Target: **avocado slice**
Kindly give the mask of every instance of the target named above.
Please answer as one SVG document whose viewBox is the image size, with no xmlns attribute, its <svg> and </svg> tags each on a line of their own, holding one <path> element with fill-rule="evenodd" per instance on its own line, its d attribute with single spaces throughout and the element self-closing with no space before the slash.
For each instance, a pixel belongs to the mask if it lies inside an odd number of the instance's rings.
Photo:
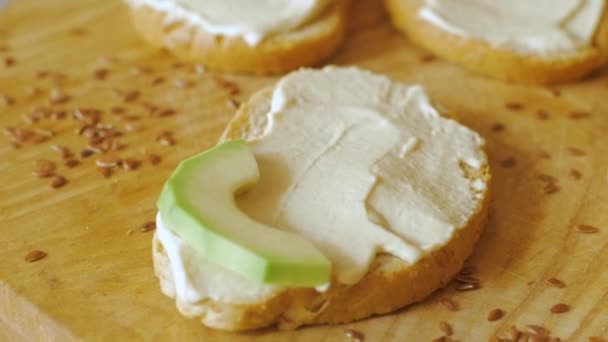
<svg viewBox="0 0 608 342">
<path fill-rule="evenodd" d="M 330 281 L 331 263 L 313 244 L 297 234 L 269 226 L 254 220 L 239 209 L 235 202 L 235 193 L 245 191 L 259 180 L 260 175 L 256 159 L 243 140 L 234 140 L 219 145 L 182 162 L 166 182 L 157 203 L 161 218 L 165 225 L 210 261 L 261 283 L 269 283 L 293 286 L 311 287 L 326 284 Z"/>
</svg>

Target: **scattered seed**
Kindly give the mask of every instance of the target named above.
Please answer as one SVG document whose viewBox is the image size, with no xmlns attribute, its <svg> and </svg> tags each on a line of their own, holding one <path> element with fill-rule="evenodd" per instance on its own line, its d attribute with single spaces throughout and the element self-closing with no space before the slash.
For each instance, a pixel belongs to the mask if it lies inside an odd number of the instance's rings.
<svg viewBox="0 0 608 342">
<path fill-rule="evenodd" d="M 569 311 L 570 311 L 570 306 L 566 304 L 561 303 L 559 304 L 553 305 L 550 309 L 551 313 L 558 314 L 565 313 Z"/>
<path fill-rule="evenodd" d="M 545 283 L 554 287 L 561 288 L 565 288 L 566 286 L 566 284 L 562 281 L 554 277 L 552 277 L 545 280 Z"/>
<path fill-rule="evenodd" d="M 451 299 L 446 297 L 443 297 L 439 299 L 439 304 L 441 305 L 450 311 L 457 311 L 460 309 L 459 308 L 456 302 Z"/>
<path fill-rule="evenodd" d="M 5 94 L 1 94 L 0 97 L 0 104 L 6 106 L 10 106 L 15 104 L 15 102 L 14 98 L 10 96 Z"/>
<path fill-rule="evenodd" d="M 357 342 L 362 342 L 364 339 L 364 334 L 361 332 L 357 330 L 352 329 L 348 329 L 346 330 L 345 331 L 345 335 L 350 341 Z"/>
<path fill-rule="evenodd" d="M 568 153 L 569 153 L 574 156 L 584 156 L 588 154 L 584 151 L 578 148 L 572 147 L 568 147 L 567 149 Z"/>
<path fill-rule="evenodd" d="M 106 179 L 111 177 L 112 173 L 113 173 L 111 168 L 105 167 L 97 167 L 96 170 Z"/>
<path fill-rule="evenodd" d="M 156 223 L 153 221 L 148 221 L 143 224 L 138 228 L 140 232 L 148 232 L 153 230 L 156 229 Z"/>
<path fill-rule="evenodd" d="M 553 194 L 557 192 L 561 189 L 560 186 L 555 183 L 546 183 L 543 189 L 543 193 L 549 195 L 549 194 Z"/>
<path fill-rule="evenodd" d="M 503 168 L 510 168 L 516 165 L 516 161 L 515 157 L 510 157 L 501 161 L 500 164 Z"/>
<path fill-rule="evenodd" d="M 157 112 L 156 116 L 161 117 L 165 117 L 174 115 L 177 112 L 173 109 L 167 108 L 168 109 L 164 109 L 158 112 Z"/>
<path fill-rule="evenodd" d="M 578 224 L 573 227 L 576 232 L 587 234 L 591 234 L 598 233 L 600 230 L 596 227 L 586 224 Z"/>
<path fill-rule="evenodd" d="M 536 115 L 539 120 L 545 120 L 549 119 L 550 116 L 548 112 L 542 109 L 540 109 L 536 111 Z"/>
<path fill-rule="evenodd" d="M 64 161 L 64 165 L 69 168 L 73 168 L 79 165 L 79 163 L 80 163 L 78 159 L 70 158 L 65 160 Z"/>
<path fill-rule="evenodd" d="M 9 56 L 4 58 L 4 63 L 5 67 L 10 67 L 16 64 L 16 60 L 12 57 Z"/>
<path fill-rule="evenodd" d="M 116 90 L 115 93 L 117 95 L 125 102 L 132 102 L 136 100 L 140 97 L 141 93 L 139 91 L 135 90 L 131 91 L 127 91 L 125 92 Z"/>
<path fill-rule="evenodd" d="M 76 27 L 69 30 L 69 33 L 76 36 L 81 36 L 86 34 L 87 33 L 86 29 L 80 27 Z"/>
<path fill-rule="evenodd" d="M 585 119 L 591 117 L 591 113 L 587 112 L 575 111 L 571 112 L 568 115 L 569 118 L 574 120 L 581 119 Z"/>
<path fill-rule="evenodd" d="M 492 310 L 488 313 L 487 319 L 489 322 L 493 322 L 499 320 L 504 317 L 504 311 L 501 309 L 497 308 Z"/>
<path fill-rule="evenodd" d="M 94 153 L 95 152 L 88 148 L 84 148 L 80 153 L 80 158 L 86 158 L 94 154 Z"/>
<path fill-rule="evenodd" d="M 150 164 L 154 165 L 154 166 L 159 164 L 161 161 L 161 157 L 158 155 L 153 153 L 148 155 L 148 160 L 150 163 Z"/>
<path fill-rule="evenodd" d="M 109 109 L 112 114 L 121 114 L 125 112 L 127 110 L 123 107 L 114 106 L 116 107 L 112 107 Z"/>
<path fill-rule="evenodd" d="M 574 168 L 570 170 L 569 174 L 573 179 L 578 180 L 582 178 L 582 173 L 578 170 Z"/>
<path fill-rule="evenodd" d="M 59 188 L 63 187 L 67 182 L 67 181 L 64 176 L 58 175 L 53 178 L 51 182 L 51 187 L 56 189 Z"/>
<path fill-rule="evenodd" d="M 25 255 L 24 260 L 28 262 L 34 262 L 42 259 L 46 257 L 47 255 L 48 254 L 43 251 L 39 250 L 35 250 L 31 251 Z"/>
<path fill-rule="evenodd" d="M 439 325 L 439 328 L 444 335 L 446 336 L 450 336 L 453 334 L 453 330 L 450 324 L 444 321 L 441 321 Z"/>
<path fill-rule="evenodd" d="M 140 165 L 142 163 L 138 160 L 133 158 L 127 158 L 123 160 L 121 164 L 123 168 L 124 169 L 128 171 L 136 170 Z"/>
<path fill-rule="evenodd" d="M 106 68 L 99 68 L 93 71 L 93 77 L 97 80 L 105 80 L 109 74 L 110 72 L 110 70 Z"/>
<path fill-rule="evenodd" d="M 63 146 L 59 145 L 51 145 L 50 148 L 54 151 L 60 153 L 61 157 L 64 158 L 71 156 L 71 151 L 67 148 Z"/>
<path fill-rule="evenodd" d="M 500 132 L 504 131 L 505 127 L 505 125 L 501 123 L 496 123 L 492 125 L 491 129 L 495 132 Z"/>
<path fill-rule="evenodd" d="M 479 289 L 481 287 L 479 283 L 459 283 L 453 288 L 458 291 L 470 291 Z"/>
<path fill-rule="evenodd" d="M 506 109 L 514 111 L 518 111 L 524 109 L 524 105 L 520 103 L 516 102 L 505 102 L 504 106 L 505 106 Z"/>
<path fill-rule="evenodd" d="M 550 332 L 542 326 L 536 325 L 530 324 L 532 325 L 527 325 L 527 332 L 533 335 L 541 335 L 539 336 L 545 335 L 549 335 Z"/>
<path fill-rule="evenodd" d="M 35 75 L 36 77 L 41 79 L 45 78 L 50 75 L 50 72 L 46 70 L 38 70 Z"/>
<path fill-rule="evenodd" d="M 429 54 L 425 54 L 420 57 L 420 62 L 423 63 L 429 63 L 435 61 L 437 59 L 436 56 Z"/>
<path fill-rule="evenodd" d="M 55 170 L 55 165 L 52 161 L 46 160 L 35 160 L 34 163 L 35 167 L 32 173 L 34 176 L 44 178 L 52 176 Z"/>
<path fill-rule="evenodd" d="M 115 156 L 105 156 L 98 158 L 96 161 L 96 165 L 101 168 L 112 168 L 117 166 L 121 161 L 121 159 Z"/>
</svg>

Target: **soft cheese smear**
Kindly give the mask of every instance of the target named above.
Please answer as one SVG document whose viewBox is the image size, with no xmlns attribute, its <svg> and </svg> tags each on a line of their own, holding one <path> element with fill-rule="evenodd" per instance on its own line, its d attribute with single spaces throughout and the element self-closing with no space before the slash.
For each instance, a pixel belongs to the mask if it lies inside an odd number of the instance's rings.
<svg viewBox="0 0 608 342">
<path fill-rule="evenodd" d="M 539 54 L 573 53 L 583 47 L 591 45 L 594 33 L 604 12 L 605 0 L 441 0 L 425 0 L 424 5 L 419 12 L 419 16 L 446 31 L 463 37 L 483 40 L 493 46 L 511 48 L 522 53 Z"/>
<path fill-rule="evenodd" d="M 256 45 L 266 37 L 273 34 L 290 30 L 298 27 L 316 18 L 327 6 L 331 0 L 127 0 L 133 4 L 147 6 L 167 12 L 167 25 L 177 21 L 184 21 L 192 25 L 198 25 L 209 33 L 231 37 L 241 37 L 250 45 Z"/>
<path fill-rule="evenodd" d="M 332 262 L 333 271 L 340 283 L 353 284 L 362 278 L 377 253 L 388 253 L 414 264 L 424 255 L 446 244 L 457 230 L 466 224 L 477 208 L 485 193 L 484 183 L 474 176 L 486 167 L 487 161 L 481 149 L 483 141 L 476 133 L 454 121 L 440 117 L 419 86 L 406 86 L 355 68 L 326 68 L 322 70 L 302 70 L 289 75 L 279 82 L 274 91 L 270 110 L 256 132 L 247 137 L 260 169 L 261 180 L 253 189 L 237 198 L 240 208 L 255 219 L 270 225 L 299 233 L 314 243 Z M 174 235 L 169 238 L 162 224 L 158 227 L 158 237 L 165 246 L 172 264 L 172 272 L 185 272 L 196 256 Z M 229 289 L 244 287 L 258 289 L 260 301 L 281 288 L 252 284 L 231 273 Z M 192 281 L 182 287 L 198 293 L 188 299 L 217 298 L 217 292 L 205 284 L 196 284 Z M 220 271 L 217 266 L 195 263 L 201 268 L 200 277 L 228 279 L 226 270 Z M 235 300 L 251 300 L 235 293 Z M 223 290 L 222 297 L 230 296 Z M 179 242 L 181 247 L 173 248 Z"/>
</svg>

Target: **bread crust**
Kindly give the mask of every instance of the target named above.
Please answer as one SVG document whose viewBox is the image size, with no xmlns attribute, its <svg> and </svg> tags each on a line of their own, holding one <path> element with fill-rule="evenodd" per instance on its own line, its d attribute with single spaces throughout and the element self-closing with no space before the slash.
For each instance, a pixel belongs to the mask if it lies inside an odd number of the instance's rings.
<svg viewBox="0 0 608 342">
<path fill-rule="evenodd" d="M 445 31 L 438 27 L 420 18 L 417 14 L 424 0 L 385 0 L 385 5 L 393 23 L 397 28 L 405 33 L 414 43 L 449 61 L 462 65 L 469 69 L 490 77 L 508 81 L 514 81 L 527 83 L 546 84 L 575 81 L 589 74 L 600 67 L 608 63 L 608 10 L 605 10 L 594 36 L 591 46 L 580 49 L 576 53 L 569 55 L 542 56 L 538 55 L 524 55 L 507 48 L 497 48 L 479 40 L 464 38 Z"/>
<path fill-rule="evenodd" d="M 446 286 L 459 271 L 471 253 L 483 229 L 487 216 L 489 201 L 489 186 L 487 186 L 483 198 L 465 226 L 458 229 L 454 237 L 447 244 L 424 257 L 412 266 L 399 258 L 386 254 L 377 255 L 369 270 L 359 283 L 350 286 L 339 284 L 334 279 L 328 292 L 321 293 L 305 288 L 291 288 L 279 293 L 265 302 L 256 304 L 241 304 L 213 301 L 205 301 L 194 305 L 177 302 L 178 309 L 186 316 L 198 319 L 207 326 L 218 329 L 235 331 L 255 329 L 275 325 L 282 329 L 294 329 L 302 325 L 319 324 L 334 324 L 350 322 L 374 315 L 387 313 L 424 299 L 439 288 Z M 250 137 L 269 109 L 272 89 L 268 88 L 257 92 L 248 102 L 243 104 L 227 127 L 220 141 Z M 153 244 L 154 266 L 161 283 L 161 288 L 167 296 L 175 298 L 175 292 L 167 255 L 155 234 Z M 489 169 L 485 168 L 473 177 L 489 185 L 490 176 Z"/>
<path fill-rule="evenodd" d="M 346 14 L 349 0 L 335 0 L 319 18 L 296 29 L 267 37 L 256 46 L 250 46 L 241 37 L 230 37 L 211 34 L 200 27 L 183 21 L 167 23 L 168 14 L 164 11 L 160 11 L 148 6 L 135 6 L 128 2 L 132 21 L 138 34 L 151 45 L 161 48 L 165 48 L 182 59 L 202 64 L 212 69 L 220 71 L 257 74 L 273 74 L 285 72 L 299 67 L 316 65 L 334 53 L 342 43 L 346 28 Z"/>
</svg>

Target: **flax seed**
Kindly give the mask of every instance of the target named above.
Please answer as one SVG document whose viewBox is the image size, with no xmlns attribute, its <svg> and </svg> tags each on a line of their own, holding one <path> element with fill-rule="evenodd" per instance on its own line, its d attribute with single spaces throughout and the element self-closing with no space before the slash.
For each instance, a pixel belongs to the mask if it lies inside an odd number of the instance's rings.
<svg viewBox="0 0 608 342">
<path fill-rule="evenodd" d="M 121 114 L 125 112 L 127 110 L 123 107 L 114 106 L 116 107 L 110 107 L 110 112 L 113 114 Z"/>
<path fill-rule="evenodd" d="M 596 227 L 586 224 L 578 224 L 573 227 L 575 231 L 580 233 L 587 234 L 591 234 L 598 233 L 600 230 Z"/>
<path fill-rule="evenodd" d="M 422 56 L 421 55 L 420 59 L 419 59 L 421 63 L 429 63 L 435 61 L 437 59 L 436 56 L 430 54 L 426 54 Z"/>
<path fill-rule="evenodd" d="M 561 90 L 556 88 L 551 88 L 547 89 L 548 92 L 555 97 L 559 97 L 561 94 Z"/>
<path fill-rule="evenodd" d="M 101 81 L 106 79 L 110 72 L 110 70 L 106 68 L 100 68 L 95 70 L 94 69 L 93 76 L 94 78 Z"/>
<path fill-rule="evenodd" d="M 574 168 L 569 171 L 569 176 L 575 180 L 580 180 L 582 177 L 582 173 L 578 170 Z"/>
<path fill-rule="evenodd" d="M 566 286 L 566 284 L 562 281 L 554 277 L 553 277 L 546 279 L 544 282 L 551 286 L 559 288 L 565 288 Z"/>
<path fill-rule="evenodd" d="M 560 303 L 555 305 L 554 305 L 550 308 L 550 312 L 556 314 L 566 313 L 566 312 L 570 311 L 570 306 L 566 304 Z"/>
<path fill-rule="evenodd" d="M 510 168 L 516 165 L 517 160 L 513 157 L 508 157 L 510 158 L 505 159 L 500 162 L 500 165 L 504 168 Z"/>
<path fill-rule="evenodd" d="M 51 182 L 51 187 L 56 189 L 59 188 L 63 187 L 67 182 L 67 181 L 64 176 L 58 175 L 53 178 Z"/>
<path fill-rule="evenodd" d="M 504 131 L 505 127 L 504 124 L 500 123 L 496 123 L 492 125 L 491 129 L 495 132 L 500 132 Z"/>
<path fill-rule="evenodd" d="M 505 102 L 504 106 L 505 106 L 506 109 L 513 111 L 518 111 L 524 109 L 524 105 L 520 103 L 514 102 Z"/>
<path fill-rule="evenodd" d="M 527 329 L 528 333 L 529 333 L 536 336 L 545 336 L 549 334 L 550 332 L 542 326 L 530 324 L 531 325 L 527 325 Z"/>
<path fill-rule="evenodd" d="M 6 106 L 11 106 L 15 104 L 15 99 L 9 95 L 3 94 L 1 95 L 0 96 L 0 104 Z"/>
<path fill-rule="evenodd" d="M 445 321 L 441 321 L 439 325 L 439 328 L 444 335 L 446 336 L 450 336 L 453 334 L 453 330 L 450 324 Z"/>
<path fill-rule="evenodd" d="M 538 157 L 542 159 L 550 159 L 551 157 L 551 155 L 547 152 L 543 150 L 539 150 L 538 153 Z"/>
<path fill-rule="evenodd" d="M 133 158 L 127 158 L 123 160 L 121 164 L 122 168 L 128 171 L 136 170 L 140 165 L 142 163 L 138 160 Z"/>
<path fill-rule="evenodd" d="M 90 149 L 88 148 L 84 148 L 80 153 L 80 158 L 85 158 L 89 157 L 95 153 Z"/>
<path fill-rule="evenodd" d="M 15 65 L 16 64 L 16 60 L 12 57 L 9 56 L 4 58 L 4 63 L 5 67 L 10 67 Z"/>
<path fill-rule="evenodd" d="M 97 167 L 96 170 L 106 179 L 111 177 L 112 173 L 113 173 L 111 168 L 105 167 Z"/>
<path fill-rule="evenodd" d="M 153 85 L 157 85 L 161 84 L 165 82 L 165 78 L 161 76 L 159 76 L 152 79 L 151 84 Z"/>
<path fill-rule="evenodd" d="M 64 160 L 64 165 L 69 168 L 73 168 L 79 165 L 80 163 L 78 159 L 70 158 Z"/>
<path fill-rule="evenodd" d="M 588 154 L 584 151 L 578 148 L 572 147 L 568 147 L 567 149 L 568 153 L 572 155 L 573 156 L 584 156 Z"/>
<path fill-rule="evenodd" d="M 159 155 L 151 153 L 151 154 L 148 155 L 148 161 L 154 166 L 158 165 L 161 161 L 161 157 Z"/>
<path fill-rule="evenodd" d="M 35 250 L 31 251 L 25 255 L 24 260 L 31 263 L 42 259 L 46 257 L 47 255 L 48 254 L 43 251 L 39 250 Z"/>
<path fill-rule="evenodd" d="M 446 297 L 443 297 L 439 299 L 439 304 L 441 305 L 450 311 L 457 311 L 460 309 L 459 308 L 456 302 L 451 299 Z"/>
<path fill-rule="evenodd" d="M 536 111 L 536 115 L 539 120 L 545 120 L 549 119 L 550 115 L 548 112 L 542 109 L 540 109 Z"/>
<path fill-rule="evenodd" d="M 546 183 L 543 189 L 543 193 L 549 195 L 549 194 L 553 194 L 557 192 L 561 189 L 560 186 L 555 183 Z"/>
<path fill-rule="evenodd" d="M 159 117 L 166 117 L 174 115 L 177 112 L 173 109 L 167 108 L 169 109 L 164 109 L 158 112 L 157 115 Z"/>
<path fill-rule="evenodd" d="M 348 329 L 346 330 L 345 331 L 345 336 L 351 341 L 356 342 L 360 342 L 364 341 L 364 334 L 361 332 L 357 330 L 352 329 Z"/>
<path fill-rule="evenodd" d="M 153 230 L 156 229 L 156 223 L 153 221 L 148 221 L 143 224 L 138 228 L 140 232 L 148 232 Z"/>
<path fill-rule="evenodd" d="M 488 313 L 487 319 L 489 322 L 493 322 L 499 320 L 504 317 L 504 311 L 501 309 L 497 308 L 492 310 Z"/>
<path fill-rule="evenodd" d="M 568 115 L 569 118 L 574 120 L 590 118 L 591 117 L 591 113 L 587 112 L 575 111 L 571 112 Z"/>
</svg>

